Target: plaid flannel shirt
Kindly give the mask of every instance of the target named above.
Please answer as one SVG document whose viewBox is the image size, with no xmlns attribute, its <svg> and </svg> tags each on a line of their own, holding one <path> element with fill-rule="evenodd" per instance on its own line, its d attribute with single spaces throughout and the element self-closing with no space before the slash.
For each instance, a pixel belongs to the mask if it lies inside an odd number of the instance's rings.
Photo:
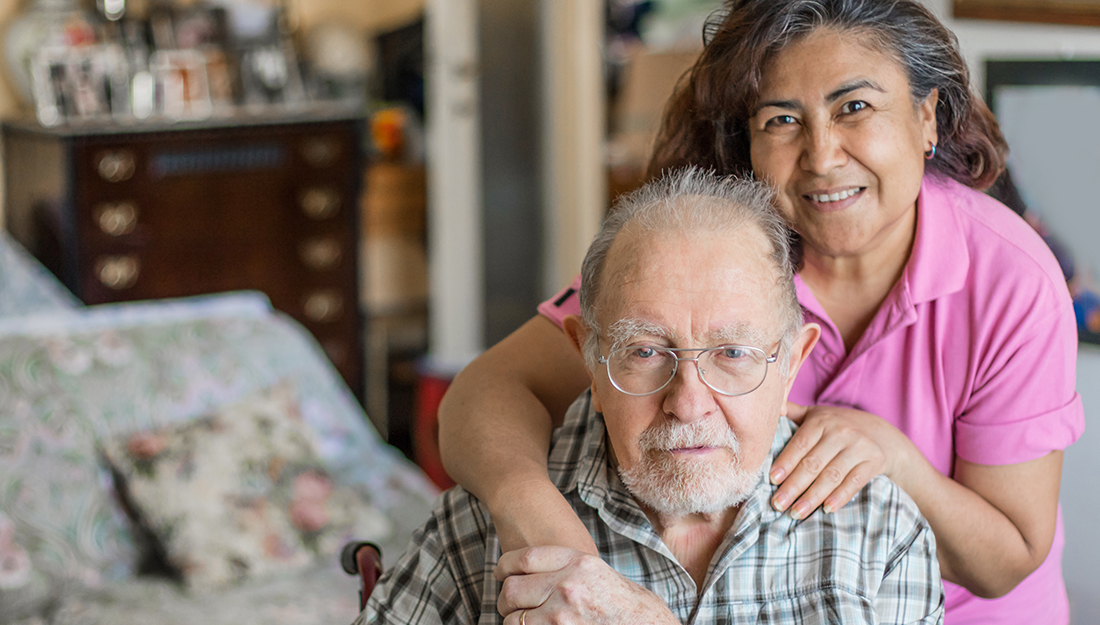
<svg viewBox="0 0 1100 625">
<path fill-rule="evenodd" d="M 800 522 L 774 511 L 769 502 L 774 490 L 766 478 L 772 460 L 794 433 L 794 424 L 782 418 L 760 484 L 743 504 L 734 524 L 711 560 L 702 592 L 670 552 L 609 462 L 603 417 L 592 410 L 588 392 L 571 407 L 563 426 L 555 432 L 549 462 L 550 475 L 592 534 L 601 557 L 617 572 L 661 597 L 681 623 L 833 624 L 838 623 L 924 624 L 943 623 L 944 597 L 932 531 L 910 498 L 888 479 L 877 476 L 840 510 L 828 515 L 820 510 Z M 491 576 L 502 550 L 486 506 L 459 486 L 442 494 L 428 523 L 416 532 L 407 551 L 380 580 L 357 623 L 502 623 L 495 605 L 502 585 Z"/>
</svg>

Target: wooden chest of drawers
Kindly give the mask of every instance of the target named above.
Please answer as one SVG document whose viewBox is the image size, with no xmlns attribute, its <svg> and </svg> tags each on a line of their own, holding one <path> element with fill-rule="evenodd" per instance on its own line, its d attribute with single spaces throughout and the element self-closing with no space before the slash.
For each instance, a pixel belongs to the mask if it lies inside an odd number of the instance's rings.
<svg viewBox="0 0 1100 625">
<path fill-rule="evenodd" d="M 362 179 L 361 120 L 354 118 L 313 118 L 238 125 L 168 126 L 137 129 L 51 130 L 12 122 L 3 126 L 7 228 L 87 304 L 195 295 L 241 289 L 265 291 L 276 308 L 286 312 L 311 330 L 355 394 L 363 398 L 362 316 L 359 309 L 358 200 Z"/>
</svg>

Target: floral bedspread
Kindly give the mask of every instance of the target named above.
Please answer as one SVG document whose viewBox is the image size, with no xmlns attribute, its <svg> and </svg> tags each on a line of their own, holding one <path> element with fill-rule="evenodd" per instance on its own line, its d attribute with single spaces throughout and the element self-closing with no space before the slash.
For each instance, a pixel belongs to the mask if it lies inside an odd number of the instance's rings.
<svg viewBox="0 0 1100 625">
<path fill-rule="evenodd" d="M 301 417 L 316 436 L 318 453 L 335 481 L 367 494 L 371 506 L 389 519 L 390 534 L 379 538 L 387 563 L 396 560 L 414 529 L 426 519 L 437 490 L 414 465 L 382 440 L 310 334 L 289 318 L 275 312 L 260 294 L 240 294 L 196 300 L 84 308 L 0 233 L 0 444 L 0 616 L 0 624 L 146 624 L 351 623 L 357 612 L 357 580 L 344 574 L 333 560 L 214 592 L 185 589 L 168 581 L 136 575 L 137 550 L 127 521 L 114 498 L 96 444 L 106 438 L 153 427 L 184 422 L 289 378 L 299 389 Z"/>
</svg>

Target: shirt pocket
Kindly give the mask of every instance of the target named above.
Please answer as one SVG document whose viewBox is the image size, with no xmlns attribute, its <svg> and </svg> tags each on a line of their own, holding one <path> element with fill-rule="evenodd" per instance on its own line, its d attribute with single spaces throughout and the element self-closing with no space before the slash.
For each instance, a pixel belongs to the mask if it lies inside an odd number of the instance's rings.
<svg viewBox="0 0 1100 625">
<path fill-rule="evenodd" d="M 800 587 L 785 593 L 771 593 L 759 596 L 755 600 L 730 602 L 725 608 L 717 611 L 720 616 L 713 622 L 720 623 L 798 623 L 802 625 L 829 625 L 840 623 L 847 625 L 875 623 L 874 605 L 865 597 L 848 589 L 829 582 L 823 582 L 818 584 Z"/>
</svg>

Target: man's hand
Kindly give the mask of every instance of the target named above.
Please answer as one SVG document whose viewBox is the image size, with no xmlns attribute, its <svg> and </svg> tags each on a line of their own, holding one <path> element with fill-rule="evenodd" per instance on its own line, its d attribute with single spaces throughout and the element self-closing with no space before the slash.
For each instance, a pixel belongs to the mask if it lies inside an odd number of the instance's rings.
<svg viewBox="0 0 1100 625">
<path fill-rule="evenodd" d="M 904 434 L 880 417 L 860 410 L 827 406 L 803 406 L 788 402 L 788 417 L 801 425 L 773 463 L 770 475 L 772 482 L 781 485 L 771 503 L 779 511 L 790 510 L 792 518 L 803 519 L 824 502 L 825 512 L 832 512 L 843 506 L 876 475 L 885 474 L 901 485 L 902 475 L 911 455 L 920 453 Z"/>
<path fill-rule="evenodd" d="M 575 550 L 559 547 L 535 547 L 505 552 L 495 568 L 495 578 L 504 583 L 498 601 L 498 610 L 505 618 L 505 625 L 534 625 L 542 623 L 558 623 L 631 624 L 644 625 L 679 623 L 661 599 L 651 592 L 628 580 L 597 557 Z"/>
</svg>

